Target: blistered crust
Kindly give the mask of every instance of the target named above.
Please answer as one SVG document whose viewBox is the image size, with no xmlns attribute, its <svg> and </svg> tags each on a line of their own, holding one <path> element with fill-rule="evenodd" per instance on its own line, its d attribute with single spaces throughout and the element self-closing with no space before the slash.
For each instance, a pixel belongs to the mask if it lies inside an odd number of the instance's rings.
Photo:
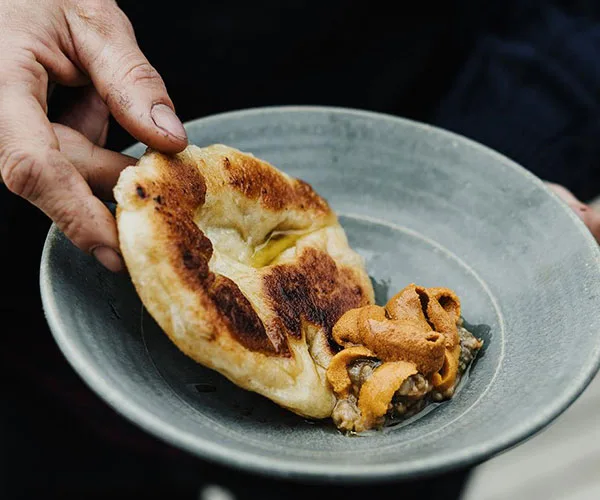
<svg viewBox="0 0 600 500">
<path fill-rule="evenodd" d="M 136 167 L 130 167 L 123 172 L 115 190 L 118 206 L 117 215 L 122 252 L 134 284 L 144 304 L 170 338 L 183 352 L 199 362 L 217 370 L 242 387 L 259 392 L 297 413 L 318 418 L 330 415 L 335 399 L 325 376 L 325 369 L 335 352 L 331 338 L 332 325 L 349 309 L 373 303 L 373 291 L 361 258 L 351 250 L 335 215 L 324 200 L 307 184 L 287 176 L 267 163 L 228 147 L 219 145 L 206 148 L 190 147 L 178 155 L 168 156 L 152 151 L 146 152 Z M 274 231 L 300 231 L 304 236 L 271 265 L 255 269 L 243 259 L 236 261 L 228 253 L 228 244 L 211 242 L 215 229 L 235 234 L 237 239 L 256 246 Z"/>
</svg>

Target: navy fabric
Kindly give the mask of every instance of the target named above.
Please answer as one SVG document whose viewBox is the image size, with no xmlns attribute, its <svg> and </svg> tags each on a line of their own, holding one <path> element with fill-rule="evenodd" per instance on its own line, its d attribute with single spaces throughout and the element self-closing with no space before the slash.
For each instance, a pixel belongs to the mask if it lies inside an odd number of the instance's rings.
<svg viewBox="0 0 600 500">
<path fill-rule="evenodd" d="M 475 139 L 509 156 L 542 178 L 563 184 L 584 200 L 597 196 L 600 192 L 600 24 L 580 15 L 571 15 L 557 7 L 545 5 L 532 10 L 502 31 L 482 34 L 460 71 L 449 93 L 445 96 L 431 121 L 436 124 Z"/>
</svg>

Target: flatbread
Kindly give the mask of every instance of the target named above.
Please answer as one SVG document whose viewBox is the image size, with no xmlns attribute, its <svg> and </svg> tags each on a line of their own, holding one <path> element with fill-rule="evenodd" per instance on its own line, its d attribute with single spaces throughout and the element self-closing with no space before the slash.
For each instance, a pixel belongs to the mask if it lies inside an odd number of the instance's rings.
<svg viewBox="0 0 600 500">
<path fill-rule="evenodd" d="M 266 162 L 224 145 L 204 147 L 190 146 L 180 154 L 168 156 L 148 149 L 136 166 L 126 168 L 121 174 L 114 191 L 118 205 L 117 218 L 121 251 L 132 280 L 145 307 L 176 346 L 194 360 L 219 372 L 239 386 L 258 393 L 301 415 L 312 418 L 325 418 L 331 415 L 336 399 L 326 376 L 326 369 L 337 350 L 331 336 L 333 326 L 346 311 L 374 303 L 374 293 L 362 258 L 349 247 L 345 233 L 328 204 L 305 182 L 292 178 Z"/>
</svg>

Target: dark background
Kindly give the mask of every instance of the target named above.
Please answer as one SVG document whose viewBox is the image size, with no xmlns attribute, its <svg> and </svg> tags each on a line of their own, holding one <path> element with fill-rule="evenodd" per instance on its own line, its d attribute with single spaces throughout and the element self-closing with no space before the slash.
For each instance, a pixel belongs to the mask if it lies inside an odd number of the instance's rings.
<svg viewBox="0 0 600 500">
<path fill-rule="evenodd" d="M 382 111 L 436 124 L 474 138 L 510 156 L 544 179 L 562 183 L 586 200 L 599 193 L 600 77 L 600 31 L 598 2 L 489 1 L 395 2 L 396 13 L 384 1 L 208 2 L 188 2 L 173 0 L 159 8 L 134 0 L 118 2 L 131 18 L 141 47 L 162 75 L 183 121 L 218 112 L 256 106 L 287 104 L 324 104 Z M 267 481 L 204 463 L 154 440 L 118 416 L 84 386 L 56 348 L 43 317 L 38 286 L 40 252 L 50 223 L 45 216 L 0 186 L 0 255 L 3 266 L 0 308 L 2 320 L 0 355 L 2 410 L 0 414 L 0 498 L 139 498 L 196 498 L 200 485 L 214 482 L 235 489 L 239 498 L 324 495 L 335 499 L 381 494 L 402 494 L 402 498 L 456 498 L 466 474 L 462 472 L 409 485 L 395 485 L 386 489 L 330 489 L 310 487 Z M 120 151 L 134 140 L 112 121 L 107 146 Z M 50 109 L 56 112 L 68 105 L 69 92 L 58 88 Z"/>
</svg>

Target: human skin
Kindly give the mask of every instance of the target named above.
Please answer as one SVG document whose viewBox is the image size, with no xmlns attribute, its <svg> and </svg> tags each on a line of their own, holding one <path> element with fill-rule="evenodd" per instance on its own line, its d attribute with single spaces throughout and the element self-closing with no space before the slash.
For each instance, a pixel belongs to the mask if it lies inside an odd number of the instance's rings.
<svg viewBox="0 0 600 500">
<path fill-rule="evenodd" d="M 168 153 L 181 152 L 187 145 L 186 133 L 176 114 L 162 79 L 139 49 L 131 24 L 114 0 L 0 0 L 0 171 L 3 181 L 10 191 L 28 200 L 48 215 L 75 245 L 84 251 L 94 254 L 102 264 L 114 271 L 123 270 L 123 263 L 118 251 L 117 231 L 114 219 L 101 199 L 109 199 L 118 174 L 132 159 L 101 148 L 106 140 L 109 113 L 135 138 L 153 148 Z M 62 124 L 51 124 L 47 116 L 48 88 L 52 84 L 84 88 L 79 101 L 59 119 Z"/>
</svg>

